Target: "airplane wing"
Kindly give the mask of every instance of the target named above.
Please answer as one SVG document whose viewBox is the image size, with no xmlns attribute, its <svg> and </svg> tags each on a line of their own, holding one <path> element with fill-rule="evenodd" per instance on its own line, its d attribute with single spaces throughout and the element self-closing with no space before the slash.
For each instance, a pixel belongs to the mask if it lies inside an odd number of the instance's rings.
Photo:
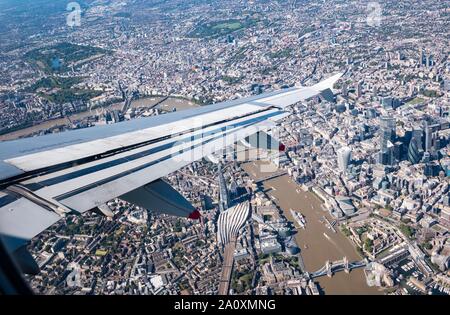
<svg viewBox="0 0 450 315">
<path fill-rule="evenodd" d="M 297 87 L 260 95 L 168 114 L 55 134 L 4 142 L 0 143 L 0 234 L 10 252 L 20 251 L 29 240 L 68 214 L 80 214 L 101 207 L 108 201 L 118 197 L 149 209 L 184 217 L 198 218 L 199 214 L 182 196 L 160 178 L 165 176 L 189 164 L 261 131 L 269 130 L 281 119 L 288 115 L 283 108 L 315 96 L 332 87 L 342 75 L 338 74 L 316 85 L 309 87 Z"/>
</svg>

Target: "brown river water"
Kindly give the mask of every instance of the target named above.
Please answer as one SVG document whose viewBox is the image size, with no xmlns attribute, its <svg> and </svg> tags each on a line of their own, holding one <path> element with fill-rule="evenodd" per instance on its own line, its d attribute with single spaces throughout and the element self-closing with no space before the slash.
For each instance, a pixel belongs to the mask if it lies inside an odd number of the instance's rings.
<svg viewBox="0 0 450 315">
<path fill-rule="evenodd" d="M 42 122 L 30 127 L 25 128 L 2 135 L 0 135 L 0 141 L 4 141 L 17 139 L 23 136 L 27 136 L 30 134 L 51 128 L 57 126 L 70 125 L 72 121 L 80 120 L 90 116 L 92 116 L 101 111 L 99 108 L 98 112 L 96 109 L 73 114 L 68 117 L 54 119 Z M 173 98 L 169 98 L 157 106 L 159 108 L 166 111 L 172 111 L 174 108 L 179 111 L 196 107 L 199 105 L 185 99 Z M 163 98 L 161 97 L 149 97 L 131 101 L 131 108 L 146 107 L 152 107 Z M 104 108 L 110 110 L 121 110 L 123 106 L 123 103 L 115 103 Z"/>
<path fill-rule="evenodd" d="M 359 261 L 362 259 L 352 244 L 340 231 L 336 226 L 336 233 L 329 229 L 324 222 L 323 218 L 324 214 L 332 223 L 333 219 L 329 214 L 321 208 L 322 202 L 315 194 L 303 191 L 287 174 L 264 182 L 264 187 L 269 196 L 276 198 L 274 201 L 283 211 L 288 220 L 294 222 L 291 214 L 290 209 L 301 212 L 305 217 L 306 225 L 305 229 L 298 229 L 296 236 L 296 241 L 300 248 L 306 270 L 311 273 L 318 270 L 324 265 L 327 260 L 333 261 L 340 260 L 345 256 L 350 262 L 355 261 Z M 366 283 L 363 269 L 354 269 L 348 274 L 342 271 L 334 274 L 332 278 L 326 276 L 315 279 L 325 294 L 366 294 L 364 295 L 384 294 L 375 287 L 369 287 Z M 260 162 L 249 162 L 242 165 L 244 170 L 253 178 L 259 178 L 263 177 L 260 172 L 258 166 Z"/>
</svg>

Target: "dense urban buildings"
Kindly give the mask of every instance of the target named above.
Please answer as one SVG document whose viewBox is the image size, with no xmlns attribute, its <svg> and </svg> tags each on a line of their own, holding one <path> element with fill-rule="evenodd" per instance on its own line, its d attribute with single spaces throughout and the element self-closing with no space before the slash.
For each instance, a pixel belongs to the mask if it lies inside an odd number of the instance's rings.
<svg viewBox="0 0 450 315">
<path fill-rule="evenodd" d="M 301 1 L 175 0 L 169 1 L 111 0 L 83 1 L 81 6 L 67 9 L 65 0 L 56 6 L 52 1 L 38 0 L 26 7 L 10 0 L 0 4 L 0 140 L 4 141 L 148 117 L 300 85 L 311 85 L 340 71 L 345 74 L 330 92 L 290 107 L 286 118 L 272 130 L 272 135 L 285 145 L 285 152 L 257 152 L 242 145 L 190 165 L 164 178 L 203 214 L 201 222 L 155 213 L 116 198 L 102 207 L 113 216 L 90 213 L 78 217 L 70 216 L 34 239 L 29 247 L 41 268 L 41 274 L 27 278 L 37 293 L 46 294 L 364 294 L 450 294 L 450 155 L 450 9 L 446 1 Z M 239 157 L 245 151 L 245 161 Z"/>
</svg>

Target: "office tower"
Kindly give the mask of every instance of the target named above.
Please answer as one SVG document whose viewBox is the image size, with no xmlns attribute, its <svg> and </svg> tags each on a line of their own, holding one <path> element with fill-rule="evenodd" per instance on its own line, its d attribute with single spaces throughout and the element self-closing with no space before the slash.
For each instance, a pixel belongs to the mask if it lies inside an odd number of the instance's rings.
<svg viewBox="0 0 450 315">
<path fill-rule="evenodd" d="M 424 169 L 424 174 L 425 176 L 434 177 L 439 175 L 440 168 L 438 164 L 430 163 L 426 163 Z"/>
<path fill-rule="evenodd" d="M 414 95 L 415 91 L 415 85 L 412 83 L 410 83 L 409 90 L 409 95 L 412 96 Z"/>
<path fill-rule="evenodd" d="M 377 96 L 378 92 L 378 90 L 376 86 L 374 85 L 372 89 L 372 96 L 375 97 Z"/>
<path fill-rule="evenodd" d="M 393 109 L 397 108 L 400 104 L 400 102 L 398 99 L 391 97 L 384 97 L 381 101 L 382 106 L 387 109 Z"/>
<path fill-rule="evenodd" d="M 433 144 L 433 148 L 434 152 L 435 152 L 439 151 L 442 147 L 442 145 L 441 144 L 443 139 L 441 138 L 437 138 L 436 133 L 433 138 L 434 139 Z"/>
<path fill-rule="evenodd" d="M 345 81 L 342 85 L 342 92 L 341 92 L 343 96 L 348 96 L 348 89 L 347 84 Z"/>
<path fill-rule="evenodd" d="M 396 122 L 395 118 L 388 117 L 386 116 L 382 116 L 384 117 L 380 117 L 381 143 L 381 147 L 382 151 L 385 151 L 388 147 L 392 146 L 395 141 L 396 137 Z"/>
<path fill-rule="evenodd" d="M 424 52 L 422 48 L 420 48 L 419 51 L 419 64 L 422 65 L 424 64 L 424 58 L 425 60 L 424 53 Z"/>
<path fill-rule="evenodd" d="M 218 169 L 219 189 L 219 199 L 220 197 L 219 204 L 219 209 L 221 212 L 224 211 L 230 207 L 230 201 L 229 194 L 226 183 L 225 179 L 222 172 L 221 164 L 219 164 Z"/>
<path fill-rule="evenodd" d="M 443 197 L 443 204 L 448 207 L 450 206 L 450 197 L 448 193 L 446 193 L 448 194 Z"/>
<path fill-rule="evenodd" d="M 431 157 L 429 152 L 427 151 L 425 152 L 424 153 L 422 158 L 422 162 L 425 163 L 429 163 L 431 161 Z"/>
<path fill-rule="evenodd" d="M 403 147 L 404 147 L 402 142 L 401 141 L 397 141 L 394 143 L 394 147 L 392 148 L 393 152 L 393 156 L 396 161 L 400 161 L 402 160 L 404 155 L 403 154 Z"/>
<path fill-rule="evenodd" d="M 362 97 L 362 81 L 360 81 L 360 83 L 359 81 L 357 85 L 357 89 L 356 93 L 357 91 L 357 97 L 359 97 L 357 98 Z"/>
<path fill-rule="evenodd" d="M 426 152 L 430 152 L 431 151 L 432 141 L 432 133 L 429 127 L 430 126 L 426 126 L 425 133 L 425 150 Z"/>
<path fill-rule="evenodd" d="M 395 118 L 394 118 L 384 116 L 380 118 L 380 129 L 381 133 L 380 138 L 380 150 L 379 155 L 378 162 L 383 165 L 392 165 L 394 162 L 394 143 L 396 139 L 396 122 Z"/>
<path fill-rule="evenodd" d="M 443 83 L 443 87 L 444 91 L 450 92 L 450 77 L 446 77 L 445 79 L 444 77 Z"/>
<path fill-rule="evenodd" d="M 344 173 L 345 173 L 347 169 L 351 159 L 351 149 L 348 147 L 341 147 L 337 152 L 337 158 L 339 170 Z"/>
<path fill-rule="evenodd" d="M 422 156 L 422 151 L 423 153 L 422 146 L 422 130 L 413 130 L 412 135 L 408 148 L 408 161 L 412 163 L 413 164 L 419 163 Z"/>
<path fill-rule="evenodd" d="M 433 153 L 434 150 L 435 136 L 433 132 L 433 126 L 432 126 L 426 121 L 424 122 L 425 136 L 425 151 L 431 153 L 429 154 Z"/>
<path fill-rule="evenodd" d="M 394 107 L 394 102 L 392 97 L 384 97 L 381 101 L 381 106 L 382 104 L 384 108 L 389 109 L 393 109 Z"/>
<path fill-rule="evenodd" d="M 433 57 L 432 55 L 428 55 L 427 57 L 426 55 L 426 67 L 432 67 L 433 65 Z"/>
</svg>

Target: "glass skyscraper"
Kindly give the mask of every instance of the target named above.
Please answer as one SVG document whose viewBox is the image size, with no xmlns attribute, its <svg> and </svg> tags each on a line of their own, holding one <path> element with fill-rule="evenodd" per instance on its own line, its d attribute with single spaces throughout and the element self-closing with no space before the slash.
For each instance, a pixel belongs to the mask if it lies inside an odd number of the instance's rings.
<svg viewBox="0 0 450 315">
<path fill-rule="evenodd" d="M 396 122 L 395 118 L 388 117 L 384 116 L 380 118 L 380 146 L 379 159 L 379 163 L 383 165 L 392 165 L 394 162 L 394 143 L 396 139 Z"/>
<path fill-rule="evenodd" d="M 348 147 L 341 147 L 337 152 L 337 158 L 339 170 L 344 173 L 345 173 L 347 169 L 351 159 L 351 149 Z"/>
<path fill-rule="evenodd" d="M 421 159 L 423 153 L 422 146 L 422 130 L 413 130 L 411 139 L 408 148 L 408 161 L 412 163 L 413 164 L 419 163 Z"/>
</svg>

